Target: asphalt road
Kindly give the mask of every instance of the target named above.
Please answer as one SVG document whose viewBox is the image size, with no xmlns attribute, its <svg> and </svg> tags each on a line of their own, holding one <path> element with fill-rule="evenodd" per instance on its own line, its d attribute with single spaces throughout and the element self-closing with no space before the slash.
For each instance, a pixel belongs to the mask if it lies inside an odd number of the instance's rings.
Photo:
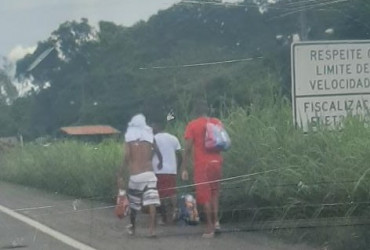
<svg viewBox="0 0 370 250">
<path fill-rule="evenodd" d="M 59 241 L 48 235 L 41 232 L 35 228 L 27 225 L 22 222 L 7 215 L 3 213 L 0 213 L 0 249 L 22 249 L 43 250 L 47 250 L 51 249 L 58 250 L 73 250 L 73 248 Z"/>
<path fill-rule="evenodd" d="M 0 249 L 11 249 L 16 247 L 20 249 L 54 250 L 65 249 L 80 249 L 113 250 L 119 249 L 152 250 L 210 249 L 215 250 L 233 249 L 266 250 L 313 250 L 314 248 L 304 245 L 290 245 L 279 240 L 268 237 L 262 233 L 242 232 L 223 233 L 214 239 L 201 239 L 202 226 L 157 226 L 157 239 L 150 239 L 146 237 L 147 232 L 146 228 L 147 215 L 141 214 L 138 221 L 137 235 L 133 237 L 128 236 L 125 229 L 128 222 L 126 219 L 120 220 L 114 216 L 112 204 L 106 204 L 99 202 L 87 200 L 77 200 L 73 198 L 16 185 L 0 182 L 0 245 Z M 37 225 L 30 225 L 19 219 L 12 217 L 17 215 L 31 219 Z M 9 208 L 13 216 L 1 210 L 1 207 Z M 233 225 L 223 225 L 223 229 L 232 229 Z M 48 227 L 44 234 L 39 227 Z M 74 241 L 82 245 L 72 247 Z M 62 236 L 58 236 L 59 232 Z"/>
</svg>

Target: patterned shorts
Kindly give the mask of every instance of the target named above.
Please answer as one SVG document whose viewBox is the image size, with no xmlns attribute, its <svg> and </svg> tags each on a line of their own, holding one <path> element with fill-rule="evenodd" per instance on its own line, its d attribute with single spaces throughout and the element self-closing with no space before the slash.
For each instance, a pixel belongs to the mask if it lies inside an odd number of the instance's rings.
<svg viewBox="0 0 370 250">
<path fill-rule="evenodd" d="M 130 176 L 128 188 L 128 198 L 130 202 L 130 208 L 135 210 L 140 211 L 143 206 L 153 205 L 158 206 L 160 205 L 160 201 L 158 192 L 157 187 L 157 178 L 153 172 L 145 172 L 140 174 Z"/>
</svg>

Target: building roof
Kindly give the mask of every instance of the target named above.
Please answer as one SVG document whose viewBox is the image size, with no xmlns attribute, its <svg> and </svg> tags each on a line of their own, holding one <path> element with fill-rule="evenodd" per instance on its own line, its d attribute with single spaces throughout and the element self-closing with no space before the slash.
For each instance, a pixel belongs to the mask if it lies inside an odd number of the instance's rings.
<svg viewBox="0 0 370 250">
<path fill-rule="evenodd" d="M 118 134 L 121 132 L 120 131 L 110 126 L 106 125 L 92 125 L 90 126 L 77 126 L 65 127 L 61 127 L 60 130 L 65 133 L 71 135 L 107 135 Z"/>
</svg>

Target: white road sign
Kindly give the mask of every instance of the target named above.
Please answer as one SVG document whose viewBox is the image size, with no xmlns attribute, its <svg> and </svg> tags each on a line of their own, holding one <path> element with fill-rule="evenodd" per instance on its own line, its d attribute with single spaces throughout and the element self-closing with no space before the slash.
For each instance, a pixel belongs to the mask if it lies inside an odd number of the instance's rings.
<svg viewBox="0 0 370 250">
<path fill-rule="evenodd" d="M 359 40 L 357 41 L 331 41 L 309 42 L 301 42 L 293 43 L 291 49 L 292 71 L 292 92 L 293 114 L 295 123 L 307 131 L 310 125 L 314 127 L 320 124 L 331 127 L 340 126 L 343 118 L 349 115 L 367 115 L 370 107 L 370 40 Z"/>
</svg>

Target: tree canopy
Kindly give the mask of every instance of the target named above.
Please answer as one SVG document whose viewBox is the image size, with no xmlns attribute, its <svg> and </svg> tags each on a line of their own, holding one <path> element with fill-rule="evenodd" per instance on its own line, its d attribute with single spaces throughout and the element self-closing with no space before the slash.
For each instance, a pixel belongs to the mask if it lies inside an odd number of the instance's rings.
<svg viewBox="0 0 370 250">
<path fill-rule="evenodd" d="M 152 119 L 162 119 L 169 110 L 174 110 L 178 119 L 188 119 L 192 100 L 205 97 L 217 112 L 223 105 L 263 105 L 268 92 L 277 92 L 290 96 L 290 45 L 295 35 L 311 40 L 350 39 L 368 39 L 370 30 L 370 5 L 366 0 L 340 1 L 298 1 L 280 0 L 273 4 L 263 0 L 255 1 L 245 0 L 244 2 L 232 5 L 220 4 L 219 0 L 212 3 L 182 2 L 153 16 L 146 22 L 141 21 L 130 27 L 119 26 L 111 22 L 101 21 L 96 29 L 89 24 L 87 19 L 62 23 L 45 41 L 40 41 L 34 53 L 26 56 L 17 62 L 16 75 L 19 79 L 31 79 L 39 89 L 25 96 L 14 99 L 14 92 L 8 80 L 0 70 L 0 88 L 6 89 L 7 97 L 0 91 L 0 107 L 3 111 L 0 117 L 0 135 L 24 133 L 29 139 L 48 134 L 53 134 L 62 126 L 82 124 L 108 124 L 122 129 L 132 114 L 142 112 Z M 6 102 L 6 97 L 14 100 L 11 104 Z"/>
</svg>

